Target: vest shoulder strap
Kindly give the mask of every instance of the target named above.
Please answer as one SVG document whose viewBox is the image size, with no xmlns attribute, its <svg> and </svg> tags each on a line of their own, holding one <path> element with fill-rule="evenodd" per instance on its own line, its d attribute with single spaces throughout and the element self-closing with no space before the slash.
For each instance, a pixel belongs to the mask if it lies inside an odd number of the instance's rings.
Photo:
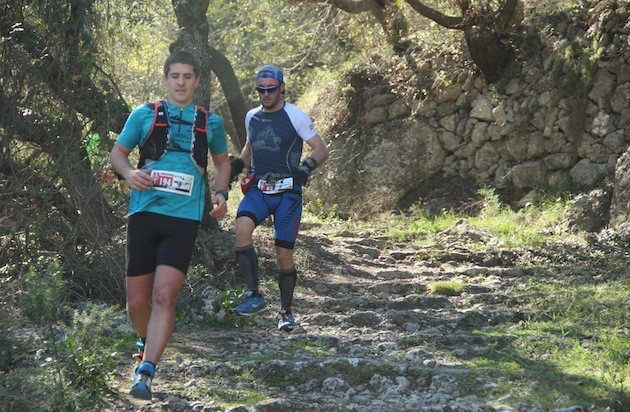
<svg viewBox="0 0 630 412">
<path fill-rule="evenodd" d="M 195 127 L 196 131 L 203 133 L 207 133 L 207 127 L 209 112 L 205 107 L 201 106 L 195 106 L 196 115 L 195 118 Z"/>
<path fill-rule="evenodd" d="M 165 110 L 167 109 L 165 100 L 159 99 L 154 102 L 150 102 L 145 104 L 145 105 L 153 110 L 153 120 L 144 142 L 140 148 L 146 144 L 150 139 L 154 131 L 155 127 L 167 127 L 168 125 L 166 119 Z M 162 115 L 158 116 L 161 111 Z M 159 121 L 158 123 L 158 117 L 160 117 Z"/>
</svg>

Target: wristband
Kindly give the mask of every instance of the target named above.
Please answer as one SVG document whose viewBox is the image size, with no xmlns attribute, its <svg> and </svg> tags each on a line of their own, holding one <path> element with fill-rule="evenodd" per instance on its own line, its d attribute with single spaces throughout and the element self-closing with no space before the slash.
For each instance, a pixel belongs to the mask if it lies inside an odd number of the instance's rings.
<svg viewBox="0 0 630 412">
<path fill-rule="evenodd" d="M 227 202 L 229 196 L 227 191 L 222 189 L 215 191 L 215 195 L 219 194 L 223 195 L 223 196 Z"/>
<path fill-rule="evenodd" d="M 311 171 L 315 169 L 317 167 L 317 163 L 315 159 L 311 157 L 307 157 L 302 163 L 304 165 Z"/>
</svg>

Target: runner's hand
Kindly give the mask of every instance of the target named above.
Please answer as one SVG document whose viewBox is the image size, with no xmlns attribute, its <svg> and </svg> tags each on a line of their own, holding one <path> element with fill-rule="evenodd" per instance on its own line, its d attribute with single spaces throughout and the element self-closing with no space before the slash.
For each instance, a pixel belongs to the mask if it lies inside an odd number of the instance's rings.
<svg viewBox="0 0 630 412">
<path fill-rule="evenodd" d="M 142 191 L 150 189 L 153 185 L 153 178 L 151 175 L 152 169 L 131 169 L 125 178 L 130 188 L 135 190 Z"/>
<path fill-rule="evenodd" d="M 223 195 L 219 194 L 216 194 L 212 197 L 211 202 L 214 208 L 209 212 L 210 216 L 216 219 L 221 219 L 226 216 L 227 210 L 227 202 Z"/>
<path fill-rule="evenodd" d="M 294 176 L 296 182 L 303 186 L 307 183 L 309 176 L 310 178 L 311 171 L 306 165 L 302 164 L 300 164 L 296 169 Z"/>
</svg>

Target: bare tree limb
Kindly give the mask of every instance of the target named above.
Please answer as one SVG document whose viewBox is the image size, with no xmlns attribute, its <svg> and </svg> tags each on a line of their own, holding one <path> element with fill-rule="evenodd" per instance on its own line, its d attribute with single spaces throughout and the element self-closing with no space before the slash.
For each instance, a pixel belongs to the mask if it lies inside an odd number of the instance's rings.
<svg viewBox="0 0 630 412">
<path fill-rule="evenodd" d="M 228 105 L 234 127 L 237 134 L 231 141 L 239 152 L 244 147 L 246 138 L 245 119 L 247 111 L 238 80 L 231 64 L 224 54 L 213 47 L 209 46 L 210 55 L 212 56 L 210 65 L 210 69 L 215 73 L 220 83 Z"/>
<path fill-rule="evenodd" d="M 406 0 L 407 3 L 417 12 L 425 17 L 429 18 L 437 23 L 441 26 L 451 29 L 462 29 L 463 17 L 448 16 L 432 8 L 427 6 L 423 3 L 417 0 Z"/>
<path fill-rule="evenodd" d="M 375 6 L 374 1 L 370 0 L 332 0 L 332 4 L 338 8 L 349 13 L 354 14 L 358 14 L 371 11 L 374 6 Z"/>
<path fill-rule="evenodd" d="M 501 6 L 497 15 L 497 22 L 498 26 L 502 29 L 506 29 L 510 24 L 513 20 L 517 7 L 519 0 L 506 0 Z"/>
</svg>

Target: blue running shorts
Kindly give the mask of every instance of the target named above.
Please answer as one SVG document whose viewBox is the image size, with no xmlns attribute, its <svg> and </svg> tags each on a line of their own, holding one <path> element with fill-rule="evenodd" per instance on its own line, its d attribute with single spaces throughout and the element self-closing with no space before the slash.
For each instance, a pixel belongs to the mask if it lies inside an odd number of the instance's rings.
<svg viewBox="0 0 630 412">
<path fill-rule="evenodd" d="M 275 245 L 281 247 L 293 250 L 301 222 L 302 206 L 302 197 L 299 193 L 288 191 L 276 194 L 265 194 L 258 188 L 252 185 L 246 193 L 238 208 L 237 217 L 246 216 L 252 219 L 257 226 L 265 220 L 268 216 L 273 215 L 275 234 Z"/>
</svg>

